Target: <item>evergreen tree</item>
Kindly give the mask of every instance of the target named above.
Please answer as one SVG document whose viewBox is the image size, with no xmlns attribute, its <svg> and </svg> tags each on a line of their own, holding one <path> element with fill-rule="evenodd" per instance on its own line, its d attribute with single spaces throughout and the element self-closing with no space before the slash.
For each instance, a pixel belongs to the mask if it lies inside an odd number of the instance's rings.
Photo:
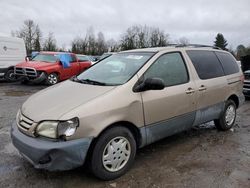
<svg viewBox="0 0 250 188">
<path fill-rule="evenodd" d="M 223 34 L 219 33 L 218 33 L 215 39 L 214 44 L 215 47 L 218 47 L 224 50 L 229 50 L 225 47 L 228 45 L 227 41 L 224 37 Z"/>
</svg>

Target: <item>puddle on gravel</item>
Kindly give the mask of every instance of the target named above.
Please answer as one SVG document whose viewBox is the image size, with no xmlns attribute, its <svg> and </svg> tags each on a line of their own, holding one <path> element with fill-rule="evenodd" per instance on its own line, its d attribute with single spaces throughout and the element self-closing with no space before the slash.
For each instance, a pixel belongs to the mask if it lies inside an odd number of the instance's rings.
<svg viewBox="0 0 250 188">
<path fill-rule="evenodd" d="M 12 97 L 20 96 L 24 96 L 29 95 L 32 93 L 29 91 L 18 91 L 12 90 L 14 91 L 5 91 L 4 94 L 6 96 L 14 96 Z"/>
<path fill-rule="evenodd" d="M 1 153 L 3 153 L 11 155 L 19 155 L 18 151 L 17 150 L 12 144 L 13 143 L 9 143 L 3 148 L 5 149 L 1 150 Z"/>
<path fill-rule="evenodd" d="M 21 170 L 21 166 L 9 165 L 3 164 L 5 165 L 0 165 L 0 175 L 2 175 L 10 173 L 14 171 L 20 171 Z"/>
</svg>

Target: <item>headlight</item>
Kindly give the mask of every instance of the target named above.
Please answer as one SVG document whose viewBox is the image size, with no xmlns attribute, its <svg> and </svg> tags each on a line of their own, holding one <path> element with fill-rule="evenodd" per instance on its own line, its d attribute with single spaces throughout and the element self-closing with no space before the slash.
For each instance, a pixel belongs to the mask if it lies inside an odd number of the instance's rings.
<svg viewBox="0 0 250 188">
<path fill-rule="evenodd" d="M 36 133 L 41 136 L 43 136 L 51 138 L 57 138 L 57 127 L 59 122 L 57 121 L 44 121 L 42 122 L 38 125 L 36 129 Z"/>
<path fill-rule="evenodd" d="M 40 135 L 41 136 L 52 138 L 58 138 L 62 136 L 65 137 L 65 136 L 67 137 L 72 136 L 75 132 L 78 126 L 79 126 L 79 122 L 78 118 L 74 118 L 66 121 L 44 121 L 39 124 L 36 129 L 36 134 Z"/>
<path fill-rule="evenodd" d="M 58 133 L 59 137 L 61 136 L 65 136 L 67 137 L 72 136 L 75 132 L 78 126 L 79 126 L 79 122 L 78 118 L 73 118 L 73 119 L 61 122 L 58 125 Z"/>
</svg>

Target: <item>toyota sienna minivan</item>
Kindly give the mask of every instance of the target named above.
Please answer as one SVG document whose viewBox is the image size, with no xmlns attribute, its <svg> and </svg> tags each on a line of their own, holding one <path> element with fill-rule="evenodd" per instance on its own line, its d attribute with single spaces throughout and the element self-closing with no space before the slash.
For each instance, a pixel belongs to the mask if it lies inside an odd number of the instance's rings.
<svg viewBox="0 0 250 188">
<path fill-rule="evenodd" d="M 236 109 L 245 101 L 242 93 L 243 83 L 243 75 L 233 56 L 228 52 L 213 47 L 194 45 L 192 46 L 176 46 L 157 48 L 139 49 L 121 52 L 113 55 L 95 64 L 81 74 L 59 84 L 45 89 L 33 95 L 25 102 L 17 113 L 16 120 L 11 129 L 12 142 L 22 155 L 26 159 L 36 168 L 50 170 L 50 171 L 71 169 L 87 163 L 94 175 L 103 180 L 111 180 L 123 175 L 131 166 L 134 160 L 137 149 L 168 136 L 178 133 L 205 122 L 214 121 L 215 126 L 220 130 L 224 131 L 230 129 L 234 124 L 236 117 Z"/>
</svg>

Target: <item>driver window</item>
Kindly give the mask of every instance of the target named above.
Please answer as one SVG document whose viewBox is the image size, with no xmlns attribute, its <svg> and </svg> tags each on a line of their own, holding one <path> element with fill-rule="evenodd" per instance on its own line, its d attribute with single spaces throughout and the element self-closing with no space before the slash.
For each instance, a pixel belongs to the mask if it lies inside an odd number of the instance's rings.
<svg viewBox="0 0 250 188">
<path fill-rule="evenodd" d="M 154 62 L 145 73 L 144 75 L 144 79 L 149 78 L 161 78 L 164 82 L 165 86 L 172 86 L 187 83 L 189 79 L 187 70 L 185 64 L 181 55 L 179 52 L 173 52 L 175 53 L 171 53 L 165 54 L 163 55 Z"/>
<path fill-rule="evenodd" d="M 71 59 L 70 63 L 78 62 L 77 61 L 76 56 L 72 55 L 71 54 Z"/>
</svg>

